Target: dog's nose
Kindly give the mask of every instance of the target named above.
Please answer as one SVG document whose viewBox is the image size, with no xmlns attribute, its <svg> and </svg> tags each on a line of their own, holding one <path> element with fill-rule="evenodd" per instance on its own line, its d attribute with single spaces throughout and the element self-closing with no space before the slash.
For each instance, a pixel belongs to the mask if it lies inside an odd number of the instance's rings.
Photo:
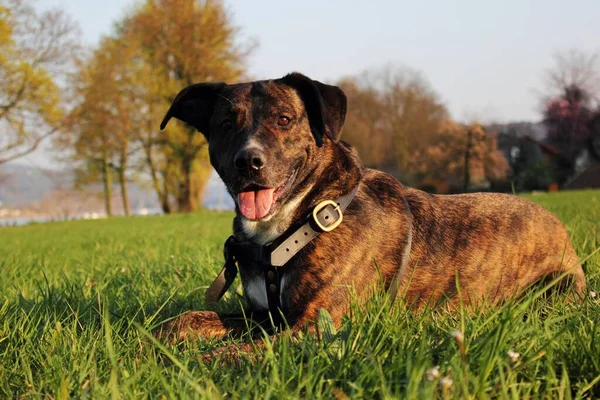
<svg viewBox="0 0 600 400">
<path fill-rule="evenodd" d="M 261 170 L 264 166 L 266 162 L 266 157 L 263 152 L 256 148 L 251 148 L 249 149 L 243 149 L 237 152 L 234 158 L 234 165 L 236 169 L 241 170 L 252 170 L 257 171 Z"/>
</svg>

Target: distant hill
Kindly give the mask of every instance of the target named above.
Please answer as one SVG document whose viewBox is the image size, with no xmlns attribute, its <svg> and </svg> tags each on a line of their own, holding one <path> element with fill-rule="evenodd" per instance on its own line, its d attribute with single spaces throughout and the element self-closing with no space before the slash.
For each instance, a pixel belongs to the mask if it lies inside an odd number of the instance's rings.
<svg viewBox="0 0 600 400">
<path fill-rule="evenodd" d="M 18 207 L 41 201 L 52 192 L 73 188 L 73 174 L 67 170 L 52 170 L 12 163 L 0 166 L 0 202 L 6 206 Z M 223 184 L 215 173 L 213 173 L 208 184 L 205 195 L 204 203 L 208 208 L 233 209 L 233 203 Z M 135 183 L 130 183 L 129 192 L 131 203 L 133 209 L 144 208 L 153 209 L 159 207 L 155 193 L 150 191 Z M 101 186 L 91 188 L 101 193 Z M 118 194 L 118 188 L 115 184 L 115 194 Z"/>
<path fill-rule="evenodd" d="M 16 206 L 27 204 L 41 200 L 43 196 L 59 188 L 62 188 L 71 184 L 72 178 L 71 174 L 64 171 L 48 170 L 40 168 L 17 164 L 9 163 L 4 165 L 0 166 L 0 199 L 5 205 Z"/>
</svg>

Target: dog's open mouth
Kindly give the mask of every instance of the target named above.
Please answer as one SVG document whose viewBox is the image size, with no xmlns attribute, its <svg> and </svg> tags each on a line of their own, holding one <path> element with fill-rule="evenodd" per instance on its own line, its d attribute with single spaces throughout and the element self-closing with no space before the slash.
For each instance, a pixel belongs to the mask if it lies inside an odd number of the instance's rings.
<svg viewBox="0 0 600 400">
<path fill-rule="evenodd" d="M 296 168 L 283 185 L 277 188 L 262 187 L 257 185 L 250 185 L 244 188 L 237 196 L 237 200 L 240 211 L 244 217 L 253 220 L 257 220 L 266 217 L 276 208 L 277 200 L 281 198 L 290 188 L 297 174 L 297 168 Z"/>
</svg>

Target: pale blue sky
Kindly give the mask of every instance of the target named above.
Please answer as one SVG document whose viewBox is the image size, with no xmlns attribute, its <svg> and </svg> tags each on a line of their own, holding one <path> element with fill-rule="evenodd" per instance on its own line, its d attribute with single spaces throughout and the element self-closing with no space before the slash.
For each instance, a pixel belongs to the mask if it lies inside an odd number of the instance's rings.
<svg viewBox="0 0 600 400">
<path fill-rule="evenodd" d="M 393 1 L 373 0 L 366 2 L 335 0 L 274 1 L 260 0 L 227 0 L 226 4 L 243 37 L 255 39 L 258 46 L 249 61 L 249 73 L 256 78 L 273 78 L 295 70 L 320 80 L 333 81 L 343 75 L 357 74 L 366 69 L 388 64 L 404 64 L 421 71 L 445 103 L 454 118 L 461 120 L 477 118 L 485 122 L 498 121 L 535 120 L 539 118 L 539 98 L 537 92 L 542 86 L 544 69 L 552 65 L 554 52 L 576 48 L 588 53 L 600 51 L 600 0 L 567 0 L 441 1 Z M 134 4 L 136 0 L 105 0 L 96 2 L 80 0 L 37 0 L 40 6 L 62 6 L 80 23 L 85 41 L 90 44 L 96 44 L 100 35 L 110 33 L 113 21 Z"/>
</svg>

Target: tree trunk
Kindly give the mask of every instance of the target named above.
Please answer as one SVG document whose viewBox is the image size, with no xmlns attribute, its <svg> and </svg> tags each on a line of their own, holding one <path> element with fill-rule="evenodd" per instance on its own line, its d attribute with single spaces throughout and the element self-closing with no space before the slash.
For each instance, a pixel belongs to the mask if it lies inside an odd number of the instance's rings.
<svg viewBox="0 0 600 400">
<path fill-rule="evenodd" d="M 157 195 L 158 200 L 164 213 L 169 215 L 171 211 L 170 206 L 168 199 L 167 183 L 166 176 L 164 178 L 164 189 L 161 189 L 156 167 L 152 158 L 151 149 L 145 147 L 147 165 L 149 166 L 152 182 L 153 187 Z"/>
<path fill-rule="evenodd" d="M 130 216 L 131 214 L 130 207 L 130 203 L 128 195 L 128 188 L 124 170 L 123 167 L 120 171 L 120 177 L 121 191 L 124 211 L 126 216 Z"/>
<path fill-rule="evenodd" d="M 152 155 L 152 146 L 140 138 L 140 141 L 144 150 L 146 163 L 149 168 L 153 187 L 156 193 L 158 201 L 164 214 L 171 214 L 171 208 L 169 203 L 168 188 L 168 173 L 166 172 L 167 166 L 163 174 L 163 187 L 162 189 L 158 175 L 158 171 Z"/>
<path fill-rule="evenodd" d="M 130 204 L 128 195 L 128 191 L 126 178 L 125 173 L 125 169 L 122 165 L 119 171 L 119 178 L 120 182 L 122 199 L 123 203 L 123 208 L 126 216 L 130 216 Z"/>
<path fill-rule="evenodd" d="M 107 152 L 104 152 L 102 161 L 103 181 L 104 188 L 105 210 L 108 217 L 112 217 L 112 210 L 111 199 L 112 195 L 111 184 L 112 186 L 111 177 L 111 173 L 108 158 Z"/>
<path fill-rule="evenodd" d="M 161 204 L 162 211 L 166 214 L 170 214 L 172 210 L 171 211 L 171 206 L 169 200 L 169 194 L 168 185 L 169 179 L 168 164 L 163 173 L 163 188 L 162 193 L 159 194 L 159 200 Z"/>
<path fill-rule="evenodd" d="M 172 210 L 171 211 L 171 206 L 168 199 L 168 195 L 163 194 L 161 198 L 160 197 L 161 208 L 164 214 L 170 214 Z"/>
<path fill-rule="evenodd" d="M 128 159 L 127 150 L 128 152 L 128 146 L 125 144 L 122 149 L 120 157 L 119 178 L 120 183 L 123 206 L 125 216 L 130 216 L 130 203 L 128 194 L 128 190 L 126 174 Z"/>
<path fill-rule="evenodd" d="M 463 191 L 468 192 L 470 184 L 470 162 L 472 143 L 472 136 L 473 134 L 471 129 L 469 128 L 467 132 L 468 136 L 467 140 L 467 144 L 465 153 L 464 170 L 464 184 Z"/>
<path fill-rule="evenodd" d="M 192 171 L 191 172 L 192 162 L 193 158 L 188 155 L 190 154 L 185 154 L 181 161 L 181 171 L 183 175 L 183 180 L 180 185 L 179 189 L 178 198 L 178 211 L 188 213 L 196 210 L 196 206 L 194 199 L 192 195 L 192 181 L 191 177 Z"/>
<path fill-rule="evenodd" d="M 179 191 L 177 198 L 178 204 L 178 211 L 187 213 L 192 212 L 197 210 L 199 206 L 201 196 L 198 192 L 197 183 L 193 180 L 192 173 L 193 163 L 202 150 L 207 144 L 206 142 L 199 144 L 194 144 L 193 140 L 197 133 L 194 129 L 188 129 L 188 141 L 187 146 L 183 148 L 183 150 L 179 157 L 180 163 L 180 168 L 183 178 L 180 182 Z"/>
</svg>

